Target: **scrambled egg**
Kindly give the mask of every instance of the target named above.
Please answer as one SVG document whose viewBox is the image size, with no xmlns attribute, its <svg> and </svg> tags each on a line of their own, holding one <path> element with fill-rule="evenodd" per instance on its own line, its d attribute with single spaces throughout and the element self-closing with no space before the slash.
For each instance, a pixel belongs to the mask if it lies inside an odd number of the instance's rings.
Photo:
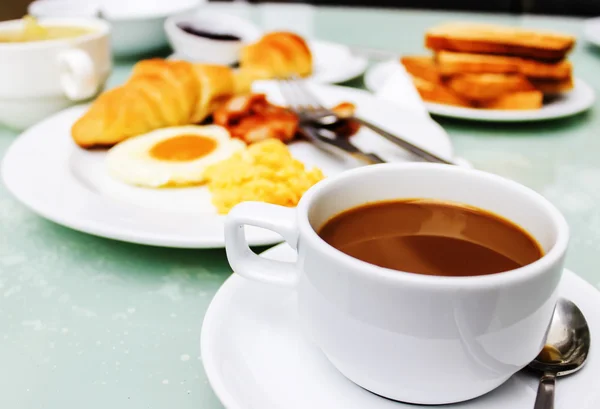
<svg viewBox="0 0 600 409">
<path fill-rule="evenodd" d="M 219 213 L 224 214 L 228 212 L 237 204 L 244 201 L 259 201 L 291 207 L 296 206 L 302 195 L 312 186 L 324 178 L 322 171 L 316 167 L 307 171 L 302 163 L 294 159 L 285 144 L 275 139 L 270 139 L 249 146 L 245 151 L 239 152 L 227 159 L 207 168 L 204 175 L 208 180 L 208 186 L 212 196 L 212 200 Z"/>
</svg>

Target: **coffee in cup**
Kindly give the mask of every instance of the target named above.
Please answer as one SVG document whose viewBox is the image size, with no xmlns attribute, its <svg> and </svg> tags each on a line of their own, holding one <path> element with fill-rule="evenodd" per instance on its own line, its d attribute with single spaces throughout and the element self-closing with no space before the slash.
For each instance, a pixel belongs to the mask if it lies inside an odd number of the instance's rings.
<svg viewBox="0 0 600 409">
<path fill-rule="evenodd" d="M 425 199 L 405 199 L 401 200 L 370 203 L 347 210 L 329 220 L 318 232 L 320 237 L 331 246 L 350 256 L 381 267 L 412 273 L 445 276 L 473 276 L 499 273 L 515 269 L 531 263 L 542 257 L 543 251 L 535 239 L 527 232 L 512 222 L 485 210 L 462 204 Z"/>
</svg>

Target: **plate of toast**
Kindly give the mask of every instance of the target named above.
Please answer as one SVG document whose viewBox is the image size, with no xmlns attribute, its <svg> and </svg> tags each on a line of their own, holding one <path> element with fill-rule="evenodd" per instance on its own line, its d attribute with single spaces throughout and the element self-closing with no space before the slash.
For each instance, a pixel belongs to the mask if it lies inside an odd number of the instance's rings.
<svg viewBox="0 0 600 409">
<path fill-rule="evenodd" d="M 565 34 L 543 31 L 533 31 L 515 27 L 459 23 L 436 26 L 426 32 L 425 39 L 426 47 L 433 51 L 431 55 L 405 56 L 399 59 L 381 63 L 371 68 L 365 77 L 366 87 L 375 92 L 383 87 L 390 74 L 401 65 L 410 77 L 430 113 L 442 116 L 483 121 L 506 121 L 510 122 L 544 120 L 571 116 L 589 109 L 595 101 L 593 89 L 582 80 L 574 77 L 572 64 L 567 57 L 575 42 L 574 37 Z"/>
</svg>

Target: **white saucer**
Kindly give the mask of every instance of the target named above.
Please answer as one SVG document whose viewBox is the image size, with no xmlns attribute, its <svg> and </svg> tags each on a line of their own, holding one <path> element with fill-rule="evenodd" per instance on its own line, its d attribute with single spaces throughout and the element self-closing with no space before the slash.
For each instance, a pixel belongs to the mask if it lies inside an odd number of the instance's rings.
<svg viewBox="0 0 600 409">
<path fill-rule="evenodd" d="M 309 45 L 314 58 L 314 70 L 313 74 L 309 79 L 317 83 L 326 84 L 334 84 L 346 82 L 359 76 L 365 72 L 369 61 L 365 58 L 351 54 L 350 49 L 342 44 L 333 43 L 324 41 L 315 40 L 309 41 Z M 178 53 L 173 53 L 167 59 L 183 60 L 195 62 L 188 57 Z"/>
<path fill-rule="evenodd" d="M 547 103 L 540 110 L 493 110 L 466 108 L 448 105 L 424 102 L 427 110 L 432 114 L 448 117 L 471 120 L 497 122 L 524 122 L 563 118 L 580 113 L 592 107 L 595 101 L 595 95 L 593 89 L 581 79 L 576 78 L 573 90 Z M 396 59 L 374 65 L 365 73 L 365 85 L 371 92 L 376 92 L 380 89 L 399 63 Z"/>
<path fill-rule="evenodd" d="M 123 184 L 111 178 L 105 168 L 105 151 L 88 151 L 78 148 L 73 142 L 70 135 L 71 126 L 86 110 L 87 106 L 76 106 L 61 112 L 28 129 L 10 147 L 3 160 L 2 173 L 6 187 L 17 199 L 43 217 L 73 229 L 104 237 L 137 243 L 171 247 L 204 248 L 224 246 L 223 217 L 218 215 L 210 203 L 210 195 L 205 187 L 173 189 L 144 189 Z M 389 102 L 377 99 L 367 92 L 344 87 L 311 84 L 315 93 L 329 106 L 344 101 L 354 102 L 360 115 L 442 157 L 452 159 L 452 146 L 447 134 L 438 124 L 427 118 L 417 117 Z M 298 141 L 290 145 L 291 154 L 308 165 L 320 167 L 327 176 L 359 165 L 348 157 L 326 153 L 309 143 Z M 367 130 L 361 130 L 352 140 L 362 148 L 378 154 L 390 162 L 413 160 L 406 152 Z M 251 228 L 247 231 L 249 243 L 253 245 L 271 244 L 282 240 L 277 234 L 263 229 Z M 266 93 L 274 103 L 283 103 L 278 87 L 273 82 L 255 83 L 255 91 Z"/>
<path fill-rule="evenodd" d="M 277 408 L 296 409 L 384 409 L 417 408 L 422 406 L 394 402 L 370 393 L 349 381 L 333 367 L 319 349 L 304 338 L 298 327 L 295 291 L 253 282 L 233 274 L 217 292 L 204 318 L 201 340 L 201 352 L 204 365 L 210 384 L 227 409 L 273 409 Z M 558 380 L 555 409 L 595 409 L 600 407 L 600 390 L 597 386 L 600 375 L 600 356 L 595 349 L 599 345 L 593 344 L 588 363 L 579 373 Z M 478 399 L 445 407 L 456 409 L 533 409 L 538 379 L 532 374 L 518 373 L 498 389 Z M 589 322 L 593 341 L 595 334 L 600 334 L 600 292 L 570 271 L 565 271 L 560 287 L 561 295 L 574 301 L 581 309 Z M 284 243 L 269 250 L 263 254 L 276 260 L 293 261 L 296 253 Z"/>
</svg>

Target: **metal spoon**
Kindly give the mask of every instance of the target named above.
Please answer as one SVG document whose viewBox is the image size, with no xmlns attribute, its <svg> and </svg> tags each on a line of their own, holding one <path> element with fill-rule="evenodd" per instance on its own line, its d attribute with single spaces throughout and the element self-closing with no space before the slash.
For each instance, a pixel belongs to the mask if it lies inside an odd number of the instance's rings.
<svg viewBox="0 0 600 409">
<path fill-rule="evenodd" d="M 590 346 L 590 332 L 585 317 L 576 305 L 567 299 L 559 299 L 555 309 L 545 345 L 543 349 L 533 362 L 529 363 L 529 368 L 542 372 L 535 403 L 534 409 L 554 409 L 555 377 L 571 374 L 579 370 L 586 362 Z"/>
</svg>

